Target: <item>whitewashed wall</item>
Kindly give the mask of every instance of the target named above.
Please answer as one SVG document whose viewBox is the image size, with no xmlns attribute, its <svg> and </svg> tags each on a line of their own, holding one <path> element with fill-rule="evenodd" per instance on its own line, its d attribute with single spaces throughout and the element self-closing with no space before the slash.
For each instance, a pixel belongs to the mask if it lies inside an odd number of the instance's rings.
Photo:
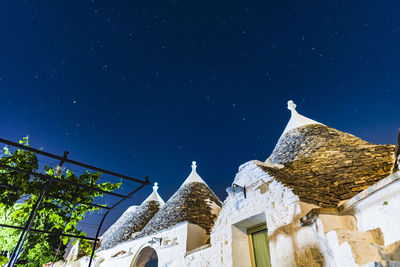
<svg viewBox="0 0 400 267">
<path fill-rule="evenodd" d="M 158 254 L 159 266 L 164 267 L 187 267 L 223 266 L 246 267 L 250 266 L 250 253 L 247 233 L 247 229 L 262 223 L 266 223 L 269 237 L 271 261 L 273 267 L 300 266 L 315 267 L 319 266 L 342 267 L 353 267 L 371 264 L 381 260 L 379 241 L 372 229 L 378 228 L 382 230 L 385 239 L 382 247 L 400 240 L 400 229 L 397 224 L 400 220 L 400 181 L 395 182 L 358 203 L 355 207 L 355 216 L 321 215 L 309 226 L 299 226 L 299 219 L 316 206 L 304 203 L 288 188 L 281 183 L 275 180 L 258 167 L 253 160 L 240 166 L 239 170 L 233 182 L 246 188 L 246 199 L 242 193 L 231 194 L 225 200 L 210 237 L 210 244 L 201 246 L 206 240 L 205 231 L 201 227 L 187 223 L 181 223 L 171 229 L 117 246 L 112 249 L 98 253 L 97 262 L 104 259 L 100 266 L 129 266 L 138 251 L 149 243 L 152 237 L 161 237 L 165 240 L 170 240 L 161 246 L 154 243 L 153 247 Z M 129 252 L 119 257 L 113 258 L 110 257 L 122 249 Z M 87 266 L 87 262 L 82 258 L 80 266 Z"/>
<path fill-rule="evenodd" d="M 273 179 L 256 165 L 254 160 L 241 165 L 234 181 L 237 185 L 246 186 L 246 199 L 242 193 L 232 194 L 227 197 L 211 234 L 211 247 L 191 255 L 187 262 L 188 266 L 250 266 L 250 253 L 246 229 L 264 222 L 266 223 L 270 240 L 270 250 L 272 266 L 296 266 L 297 257 L 302 248 L 315 246 L 316 241 L 312 228 L 305 228 L 300 232 L 296 230 L 301 213 L 298 197 L 287 187 Z M 210 265 L 200 265 L 206 257 Z"/>
<path fill-rule="evenodd" d="M 388 245 L 400 240 L 400 180 L 397 180 L 388 186 L 367 197 L 366 199 L 360 201 L 355 207 L 355 216 L 357 217 L 358 225 L 358 229 L 361 231 L 366 231 L 377 228 L 380 228 L 384 237 L 385 245 Z"/>
<path fill-rule="evenodd" d="M 309 267 L 320 266 L 345 267 L 359 266 L 350 246 L 342 233 L 357 233 L 355 217 L 351 216 L 321 215 L 311 226 L 299 226 L 299 219 L 316 206 L 300 202 L 297 196 L 288 188 L 268 175 L 257 166 L 253 160 L 244 164 L 240 167 L 234 181 L 237 185 L 246 186 L 247 196 L 239 193 L 227 197 L 211 234 L 211 246 L 187 255 L 186 260 L 186 266 L 250 266 L 250 254 L 247 233 L 247 229 L 263 222 L 267 224 L 270 246 L 271 263 L 273 267 L 286 266 L 305 266 Z M 349 235 L 350 240 L 355 235 Z"/>
<path fill-rule="evenodd" d="M 121 244 L 111 249 L 98 252 L 95 262 L 97 266 L 103 267 L 130 266 L 137 253 L 143 248 L 147 246 L 151 246 L 157 253 L 159 265 L 161 267 L 181 267 L 185 265 L 185 254 L 187 250 L 187 239 L 189 223 L 185 222 L 177 225 L 173 228 L 148 236 L 135 240 Z M 67 266 L 88 266 L 88 258 L 83 258 L 78 262 L 80 263 L 74 262 Z M 154 237 L 162 237 L 163 241 L 162 245 L 156 244 L 151 245 L 148 242 Z M 121 251 L 126 251 L 126 253 L 116 257 L 111 257 Z"/>
</svg>

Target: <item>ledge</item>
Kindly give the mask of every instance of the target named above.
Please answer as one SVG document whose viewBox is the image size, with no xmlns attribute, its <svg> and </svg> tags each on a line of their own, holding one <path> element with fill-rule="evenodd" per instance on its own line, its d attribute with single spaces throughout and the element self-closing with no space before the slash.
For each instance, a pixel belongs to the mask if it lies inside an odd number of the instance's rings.
<svg viewBox="0 0 400 267">
<path fill-rule="evenodd" d="M 197 252 L 208 248 L 211 247 L 211 244 L 206 244 L 204 245 L 199 247 L 195 249 L 188 251 L 185 253 L 185 257 L 189 255 Z"/>
<path fill-rule="evenodd" d="M 393 173 L 388 176 L 387 177 L 372 185 L 352 198 L 345 202 L 337 208 L 341 211 L 347 211 L 353 208 L 357 203 L 366 198 L 396 181 L 400 179 L 400 170 L 398 171 Z"/>
<path fill-rule="evenodd" d="M 352 210 L 356 204 L 382 189 L 388 186 L 394 182 L 400 179 L 400 170 L 391 174 L 385 178 L 374 184 L 345 202 L 341 205 L 336 208 L 315 208 L 313 209 L 300 219 L 300 225 L 305 226 L 309 225 L 314 222 L 317 217 L 321 214 L 342 215 L 352 215 Z"/>
</svg>

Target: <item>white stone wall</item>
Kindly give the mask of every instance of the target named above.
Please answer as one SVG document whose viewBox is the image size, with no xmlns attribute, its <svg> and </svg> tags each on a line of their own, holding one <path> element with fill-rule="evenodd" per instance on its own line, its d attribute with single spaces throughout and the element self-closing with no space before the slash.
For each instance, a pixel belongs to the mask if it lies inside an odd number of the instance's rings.
<svg viewBox="0 0 400 267">
<path fill-rule="evenodd" d="M 186 251 L 190 251 L 202 246 L 202 245 L 206 244 L 208 237 L 205 229 L 197 225 L 189 223 L 188 226 L 188 230 L 186 244 Z"/>
<path fill-rule="evenodd" d="M 337 230 L 343 229 L 344 230 L 355 230 L 355 219 L 351 216 L 320 215 L 312 225 L 300 229 L 299 233 L 305 229 L 312 229 L 312 236 L 309 236 L 309 239 L 316 239 L 316 243 L 320 253 L 323 257 L 324 266 L 336 267 L 340 267 L 344 266 L 349 267 L 354 267 L 358 266 L 355 261 L 351 248 L 348 243 L 339 240 Z"/>
<path fill-rule="evenodd" d="M 227 197 L 211 234 L 211 246 L 190 254 L 186 256 L 186 266 L 251 266 L 247 229 L 264 222 L 268 228 L 271 262 L 273 267 L 302 266 L 312 267 L 317 266 L 347 267 L 358 266 L 352 253 L 352 248 L 345 242 L 339 239 L 337 231 L 342 229 L 348 231 L 355 230 L 357 224 L 353 216 L 346 216 L 322 215 L 311 226 L 299 226 L 299 219 L 316 206 L 300 202 L 297 196 L 288 188 L 268 175 L 257 166 L 253 161 L 241 165 L 234 181 L 237 185 L 246 186 L 246 199 L 241 192 Z"/>
<path fill-rule="evenodd" d="M 198 253 L 200 259 L 206 258 L 210 259 L 210 265 L 202 265 L 205 266 L 250 266 L 250 253 L 246 229 L 261 223 L 265 222 L 267 226 L 270 240 L 270 250 L 272 266 L 293 266 L 296 260 L 296 255 L 295 251 L 299 249 L 296 235 L 294 230 L 301 212 L 298 197 L 289 189 L 279 182 L 273 179 L 256 165 L 253 160 L 240 166 L 239 171 L 236 176 L 234 182 L 239 185 L 246 186 L 246 199 L 242 193 L 232 194 L 227 197 L 211 234 L 211 247 Z M 306 242 L 301 238 L 304 246 L 310 246 L 314 244 L 309 241 Z M 307 230 L 312 234 L 312 229 Z M 196 255 L 191 255 L 192 258 L 198 256 Z M 316 242 L 315 238 L 311 241 Z M 307 232 L 306 228 L 303 232 Z M 192 259 L 191 262 L 196 261 Z"/>
<path fill-rule="evenodd" d="M 269 234 L 272 266 L 293 266 L 296 261 L 296 253 L 299 249 L 299 244 L 308 248 L 315 239 L 310 238 L 306 239 L 302 236 L 312 235 L 312 228 L 304 228 L 300 237 L 296 236 L 295 226 L 301 213 L 298 197 L 289 189 L 282 184 L 276 181 L 258 167 L 255 163 L 252 161 L 241 165 L 234 182 L 246 187 L 246 199 L 242 193 L 227 197 L 211 234 L 211 244 L 190 251 L 204 240 L 201 236 L 203 232 L 192 225 L 181 224 L 174 228 L 155 235 L 157 237 L 176 237 L 179 244 L 168 248 L 160 247 L 153 245 L 158 255 L 160 266 L 188 266 L 192 267 L 217 266 L 250 266 L 250 254 L 247 233 L 247 228 L 263 223 L 267 224 Z M 154 236 L 149 236 L 126 243 L 109 250 L 100 252 L 99 257 L 106 259 L 99 266 L 125 266 L 132 261 L 135 255 Z M 121 259 L 109 258 L 120 250 L 131 251 L 131 255 L 125 257 L 121 254 Z M 296 239 L 301 238 L 300 244 Z M 189 229 L 192 234 L 187 235 Z M 195 238 L 191 235 L 196 234 Z"/>
<path fill-rule="evenodd" d="M 397 180 L 384 188 L 372 194 L 365 199 L 360 201 L 354 208 L 356 217 L 358 222 L 358 229 L 361 231 L 366 231 L 377 228 L 380 228 L 384 236 L 385 245 L 388 245 L 400 240 L 400 180 Z"/>
<path fill-rule="evenodd" d="M 157 251 L 160 267 L 180 267 L 184 266 L 193 267 L 219 266 L 251 267 L 250 253 L 247 229 L 265 222 L 268 229 L 271 261 L 273 267 L 301 266 L 308 267 L 326 266 L 335 267 L 354 267 L 372 263 L 380 260 L 379 247 L 379 242 L 369 230 L 380 228 L 384 236 L 384 245 L 388 245 L 400 240 L 400 231 L 398 225 L 400 218 L 400 180 L 395 182 L 356 204 L 354 216 L 324 215 L 319 215 L 315 221 L 308 226 L 300 226 L 299 220 L 315 206 L 301 202 L 292 190 L 275 180 L 257 166 L 253 160 L 240 166 L 239 170 L 233 182 L 246 188 L 246 199 L 243 193 L 230 194 L 224 202 L 210 237 L 210 244 L 201 246 L 206 240 L 205 231 L 201 227 L 187 223 L 181 223 L 171 229 L 117 246 L 112 249 L 98 253 L 97 262 L 103 259 L 100 266 L 129 266 L 137 253 L 154 237 L 163 237 L 163 245 L 154 244 L 153 248 Z M 126 250 L 126 254 L 113 258 L 111 256 L 122 250 Z M 87 262 L 82 258 L 80 266 L 87 266 Z"/>
<path fill-rule="evenodd" d="M 211 264 L 215 262 L 215 257 L 219 257 L 219 254 L 217 250 L 216 250 L 208 244 L 199 248 L 195 251 L 188 253 L 187 254 L 185 258 L 185 265 L 183 266 L 192 267 L 196 267 L 215 266 Z"/>
<path fill-rule="evenodd" d="M 98 252 L 96 254 L 95 266 L 105 267 L 126 266 L 130 266 L 130 265 L 137 254 L 143 247 L 150 246 L 156 250 L 160 267 L 181 267 L 185 265 L 185 254 L 187 250 L 187 238 L 189 223 L 185 222 L 175 226 L 175 227 L 158 233 L 135 240 L 120 244 L 110 249 Z M 88 266 L 88 257 L 84 258 L 80 259 L 79 263 L 73 262 L 66 266 Z M 150 245 L 148 242 L 154 237 L 163 237 L 162 245 L 156 244 Z M 116 257 L 111 257 L 120 251 L 124 251 L 128 252 Z"/>
</svg>

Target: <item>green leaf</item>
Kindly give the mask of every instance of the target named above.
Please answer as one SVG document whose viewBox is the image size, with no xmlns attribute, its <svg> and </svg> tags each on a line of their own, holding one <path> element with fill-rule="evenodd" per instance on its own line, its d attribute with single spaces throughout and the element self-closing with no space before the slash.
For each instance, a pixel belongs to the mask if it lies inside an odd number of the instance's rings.
<svg viewBox="0 0 400 267">
<path fill-rule="evenodd" d="M 35 228 L 58 232 L 70 233 L 80 235 L 87 235 L 82 231 L 76 228 L 78 224 L 86 215 L 100 209 L 95 207 L 79 204 L 83 202 L 89 203 L 103 194 L 97 192 L 85 190 L 74 186 L 52 182 L 48 190 L 54 196 L 59 196 L 61 198 L 45 196 L 34 221 Z M 0 168 L 0 183 L 11 186 L 0 192 L 0 223 L 4 223 L 16 225 L 23 225 L 28 217 L 38 199 L 43 187 L 47 183 L 47 179 L 38 176 L 32 177 L 22 173 L 17 173 L 4 168 Z M 64 250 L 71 238 L 54 235 L 40 234 L 31 232 L 24 245 L 20 260 L 27 260 L 33 264 L 26 266 L 36 266 L 53 260 L 54 252 L 58 247 L 61 240 L 61 250 Z M 55 172 L 51 166 L 44 166 L 43 170 L 39 170 L 38 158 L 34 153 L 20 149 L 11 152 L 8 148 L 4 147 L 4 152 L 0 158 L 0 163 L 35 173 L 41 173 L 53 176 Z M 122 183 L 98 182 L 102 174 L 98 172 L 92 172 L 86 171 L 78 177 L 71 170 L 67 169 L 57 178 L 96 187 L 106 191 L 111 191 L 120 187 Z M 19 237 L 21 231 L 16 229 L 0 228 L 0 251 L 12 251 Z M 81 240 L 81 250 L 90 253 L 92 248 L 86 240 Z M 27 146 L 31 145 L 28 135 L 19 142 Z M 63 257 L 63 252 L 60 252 L 59 257 Z M 11 188 L 19 188 L 17 190 Z"/>
</svg>

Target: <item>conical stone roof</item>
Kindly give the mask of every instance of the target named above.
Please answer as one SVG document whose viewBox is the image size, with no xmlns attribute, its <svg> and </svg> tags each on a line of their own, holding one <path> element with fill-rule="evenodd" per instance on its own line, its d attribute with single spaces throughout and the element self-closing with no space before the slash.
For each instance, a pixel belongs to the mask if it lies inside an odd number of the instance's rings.
<svg viewBox="0 0 400 267">
<path fill-rule="evenodd" d="M 390 174 L 394 163 L 394 145 L 376 145 L 365 141 L 353 135 L 339 131 L 316 122 L 295 125 L 282 134 L 274 150 L 265 163 L 257 162 L 260 167 L 276 179 L 292 189 L 302 201 L 324 207 L 336 207 L 341 200 L 348 199 Z"/>
<path fill-rule="evenodd" d="M 111 248 L 120 243 L 130 240 L 134 236 L 140 232 L 151 219 L 160 209 L 164 202 L 157 192 L 158 188 L 158 183 L 155 183 L 153 187 L 153 191 L 147 199 L 139 206 L 132 206 L 125 211 L 121 217 L 103 234 L 103 236 L 100 248 L 102 250 Z"/>
<path fill-rule="evenodd" d="M 170 228 L 181 222 L 189 222 L 200 226 L 206 230 L 208 234 L 212 228 L 222 205 L 219 199 L 206 184 L 196 171 L 196 162 L 192 162 L 192 171 L 182 185 L 143 229 L 140 234 L 135 237 L 138 238 Z"/>
</svg>

